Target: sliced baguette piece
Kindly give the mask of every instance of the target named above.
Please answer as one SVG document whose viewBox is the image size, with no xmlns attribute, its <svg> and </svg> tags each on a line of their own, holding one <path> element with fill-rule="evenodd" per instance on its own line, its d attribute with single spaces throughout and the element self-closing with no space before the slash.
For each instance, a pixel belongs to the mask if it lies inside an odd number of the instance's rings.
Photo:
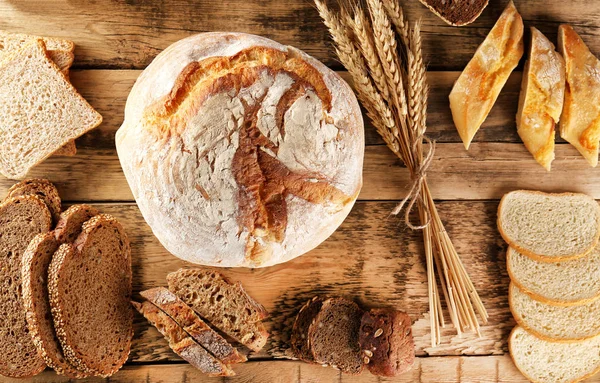
<svg viewBox="0 0 600 383">
<path fill-rule="evenodd" d="M 44 160 L 69 141 L 82 135 L 100 124 L 103 118 L 81 97 L 56 66 L 46 55 L 44 44 L 41 40 L 34 40 L 5 58 L 0 65 L 0 115 L 5 117 L 0 122 L 0 140 L 3 144 L 0 148 L 0 173 L 9 178 L 18 179 L 24 178 L 31 168 Z"/>
<path fill-rule="evenodd" d="M 565 306 L 547 301 L 537 301 L 511 283 L 509 289 L 509 305 L 512 313 L 517 323 L 531 333 L 543 339 L 559 341 L 573 341 L 586 339 L 600 334 L 600 300 L 595 300 L 585 304 Z"/>
<path fill-rule="evenodd" d="M 560 126 L 561 137 L 573 145 L 582 155 L 592 167 L 596 167 L 598 163 L 600 132 L 600 75 L 600 62 L 590 51 L 583 41 L 570 25 L 559 25 L 558 42 L 559 49 L 566 62 L 566 87 L 564 105 Z"/>
<path fill-rule="evenodd" d="M 506 8 L 484 41 L 478 48 L 473 57 L 455 83 L 449 97 L 451 111 L 456 128 L 467 151 L 473 138 L 487 117 L 503 87 L 523 54 L 523 20 L 511 0 Z"/>
<path fill-rule="evenodd" d="M 574 383 L 584 380 L 600 371 L 600 337 L 596 337 L 582 341 L 569 343 L 553 342 L 541 339 L 528 332 L 520 326 L 516 326 L 511 333 L 508 342 L 511 356 L 516 366 L 523 375 L 532 382 L 543 383 Z"/>
<path fill-rule="evenodd" d="M 486 7 L 488 4 L 488 0 L 453 1 L 443 0 L 420 0 L 422 4 L 428 7 L 431 11 L 445 22 L 453 26 L 463 26 L 471 23 L 477 19 Z"/>
<path fill-rule="evenodd" d="M 563 108 L 565 85 L 565 67 L 564 60 L 556 50 L 554 46 L 537 28 L 531 27 L 531 40 L 529 56 L 524 69 L 516 121 L 518 133 L 526 147 L 536 160 L 540 164 L 547 170 L 551 171 L 551 164 L 555 157 L 554 151 L 555 143 L 555 126 L 558 122 Z"/>
<path fill-rule="evenodd" d="M 47 285 L 48 268 L 54 254 L 60 245 L 56 240 L 53 232 L 47 232 L 38 235 L 30 242 L 22 261 L 22 267 L 23 299 L 27 322 L 30 333 L 39 355 L 43 358 L 47 365 L 52 368 L 59 374 L 76 379 L 84 378 L 89 375 L 79 371 L 66 360 L 63 353 L 53 325 Z"/>
<path fill-rule="evenodd" d="M 156 306 L 173 320 L 199 344 L 220 361 L 226 364 L 233 364 L 246 361 L 246 357 L 242 355 L 221 336 L 211 328 L 199 317 L 195 313 L 189 306 L 182 301 L 173 293 L 166 288 L 162 287 L 158 287 L 140 292 L 140 295 Z"/>
<path fill-rule="evenodd" d="M 304 304 L 297 315 L 292 328 L 291 339 L 291 349 L 295 357 L 296 357 L 304 361 L 314 363 L 314 358 L 311 350 L 308 336 L 308 332 L 311 324 L 320 311 L 324 299 L 318 296 L 315 296 Z"/>
<path fill-rule="evenodd" d="M 69 69 L 73 63 L 74 57 L 73 51 L 75 47 L 72 41 L 64 39 L 49 37 L 44 37 L 19 33 L 13 33 L 5 31 L 0 31 L 0 61 L 8 54 L 13 51 L 20 49 L 25 45 L 35 40 L 42 40 L 44 43 L 47 50 L 48 56 L 60 69 L 64 74 L 68 74 Z"/>
<path fill-rule="evenodd" d="M 526 256 L 510 247 L 507 252 L 507 270 L 512 281 L 521 291 L 525 292 L 533 298 L 542 301 L 550 301 L 565 305 L 581 304 L 595 300 L 600 298 L 600 248 L 598 244 L 589 255 L 577 259 L 560 262 L 542 262 Z"/>
<path fill-rule="evenodd" d="M 77 151 L 75 140 L 71 140 L 67 142 L 67 143 L 52 154 L 54 156 L 71 157 L 76 155 Z"/>
<path fill-rule="evenodd" d="M 500 202 L 498 210 L 498 229 L 505 241 L 512 247 L 523 254 L 543 262 L 556 262 L 579 258 L 590 253 L 597 244 L 600 236 L 600 207 L 594 199 L 584 194 L 572 193 L 553 194 L 534 191 L 519 190 L 505 194 Z"/>
<path fill-rule="evenodd" d="M 268 314 L 264 307 L 248 295 L 240 283 L 233 283 L 214 269 L 181 269 L 167 275 L 169 289 L 203 318 L 220 330 L 237 341 L 254 351 L 260 351 L 265 344 L 269 335 L 264 326 L 260 321 L 266 318 Z"/>
<path fill-rule="evenodd" d="M 6 200 L 13 197 L 24 195 L 37 195 L 44 201 L 50 210 L 54 222 L 57 222 L 61 212 L 62 204 L 59 193 L 55 186 L 49 181 L 45 179 L 28 179 L 14 184 L 8 191 L 7 197 L 4 199 Z"/>
<path fill-rule="evenodd" d="M 165 338 L 169 342 L 169 346 L 174 352 L 199 370 L 211 376 L 233 376 L 236 374 L 226 365 L 213 356 L 201 346 L 193 340 L 188 333 L 169 316 L 147 300 L 142 303 L 131 302 L 135 309 L 147 319 Z"/>
<path fill-rule="evenodd" d="M 59 244 L 66 243 L 73 243 L 82 231 L 84 223 L 93 217 L 100 214 L 98 210 L 92 206 L 85 204 L 80 204 L 76 205 L 73 205 L 61 214 L 59 218 L 54 231 L 55 237 Z"/>
<path fill-rule="evenodd" d="M 48 232 L 51 228 L 52 221 L 50 212 L 42 199 L 34 195 L 28 195 L 10 198 L 0 204 L 0 260 L 2 267 L 0 267 L 0 374 L 9 377 L 20 378 L 31 377 L 41 372 L 46 366 L 45 362 L 38 354 L 29 332 L 21 292 L 22 287 L 21 272 L 21 261 L 30 241 L 38 234 Z"/>
<path fill-rule="evenodd" d="M 132 285 L 131 256 L 129 241 L 123 228 L 115 218 L 109 215 L 101 214 L 86 222 L 81 233 L 74 244 L 62 244 L 54 255 L 49 268 L 48 287 L 54 325 L 66 359 L 79 370 L 90 374 L 108 377 L 120 369 L 128 357 L 133 333 L 132 310 L 130 302 Z"/>
</svg>

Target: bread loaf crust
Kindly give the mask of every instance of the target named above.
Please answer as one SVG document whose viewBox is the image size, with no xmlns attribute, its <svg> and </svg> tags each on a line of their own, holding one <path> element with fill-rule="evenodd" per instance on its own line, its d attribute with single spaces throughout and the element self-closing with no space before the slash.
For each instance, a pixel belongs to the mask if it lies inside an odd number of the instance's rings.
<svg viewBox="0 0 600 383">
<path fill-rule="evenodd" d="M 161 243 L 174 255 L 197 264 L 227 267 L 264 267 L 287 261 L 314 248 L 331 234 L 348 214 L 362 185 L 362 168 L 364 137 L 360 108 L 350 88 L 338 75 L 305 53 L 258 36 L 236 33 L 204 33 L 179 41 L 162 52 L 136 81 L 126 104 L 125 121 L 116 136 L 118 154 L 129 184 L 144 217 Z"/>
</svg>

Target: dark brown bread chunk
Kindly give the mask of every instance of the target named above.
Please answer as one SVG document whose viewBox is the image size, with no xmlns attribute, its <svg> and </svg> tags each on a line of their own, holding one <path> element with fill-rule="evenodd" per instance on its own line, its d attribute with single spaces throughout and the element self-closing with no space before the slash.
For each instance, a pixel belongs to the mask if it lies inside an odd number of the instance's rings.
<svg viewBox="0 0 600 383">
<path fill-rule="evenodd" d="M 54 325 L 66 359 L 79 370 L 91 374 L 107 377 L 119 370 L 127 359 L 130 349 L 133 332 L 132 321 L 132 310 L 130 302 L 132 283 L 131 260 L 129 241 L 122 227 L 114 217 L 107 215 L 98 215 L 85 223 L 83 229 L 74 244 L 62 244 L 54 255 L 49 268 L 48 286 Z"/>
<path fill-rule="evenodd" d="M 100 213 L 96 208 L 86 204 L 80 204 L 78 205 L 73 205 L 61 214 L 54 231 L 56 238 L 59 244 L 66 243 L 73 243 L 81 232 L 83 224 Z"/>
<path fill-rule="evenodd" d="M 186 304 L 182 301 L 174 294 L 166 288 L 162 287 L 159 287 L 140 292 L 140 295 L 156 306 L 175 321 L 181 327 L 198 343 L 218 359 L 226 364 L 232 364 L 246 361 L 246 358 L 242 355 L 222 337 L 212 329 Z"/>
<path fill-rule="evenodd" d="M 53 325 L 47 285 L 48 268 L 53 255 L 60 245 L 56 240 L 53 232 L 47 232 L 38 235 L 31 241 L 23 257 L 22 264 L 22 276 L 23 302 L 26 313 L 26 317 L 31 336 L 40 356 L 44 359 L 47 365 L 52 368 L 59 374 L 65 375 L 71 378 L 83 378 L 88 375 L 79 371 L 65 359 Z"/>
<path fill-rule="evenodd" d="M 170 348 L 177 354 L 196 368 L 203 372 L 213 376 L 234 376 L 235 374 L 230 368 L 211 355 L 201 346 L 197 343 L 170 317 L 150 302 L 146 301 L 141 304 L 137 302 L 131 302 L 138 311 L 168 340 Z"/>
<path fill-rule="evenodd" d="M 292 329 L 291 340 L 291 348 L 295 357 L 308 362 L 314 362 L 314 360 L 310 346 L 308 335 L 309 328 L 314 319 L 321 309 L 323 301 L 321 297 L 316 296 L 303 305 L 297 316 Z"/>
<path fill-rule="evenodd" d="M 381 376 L 392 377 L 403 373 L 411 369 L 415 358 L 414 345 L 411 328 L 411 319 L 405 312 L 388 309 L 375 309 L 364 313 L 362 318 L 359 339 L 367 367 L 371 373 Z"/>
<path fill-rule="evenodd" d="M 468 24 L 476 20 L 488 4 L 488 0 L 419 0 L 425 5 L 435 14 L 447 23 L 454 26 L 460 26 Z"/>
<path fill-rule="evenodd" d="M 28 195 L 11 198 L 0 204 L 0 352 L 0 374 L 5 376 L 22 378 L 34 376 L 43 370 L 46 366 L 43 359 L 38 355 L 37 350 L 30 336 L 21 294 L 22 287 L 21 274 L 21 261 L 30 241 L 38 234 L 48 232 L 51 227 L 51 215 L 48 208 L 41 198 L 34 195 Z"/>
<path fill-rule="evenodd" d="M 321 309 L 311 324 L 308 333 L 310 347 L 316 363 L 332 366 L 348 374 L 360 374 L 363 369 L 363 360 L 359 343 L 358 336 L 363 311 L 352 301 L 337 297 L 326 299 L 322 304 Z"/>
<path fill-rule="evenodd" d="M 203 318 L 228 335 L 254 351 L 260 351 L 265 344 L 269 335 L 264 326 L 260 321 L 269 315 L 263 306 L 248 295 L 240 283 L 232 283 L 214 269 L 181 269 L 175 272 L 168 274 L 167 278 L 169 289 Z"/>
<path fill-rule="evenodd" d="M 57 189 L 51 182 L 45 179 L 29 179 L 17 183 L 11 187 L 5 200 L 13 197 L 25 195 L 36 195 L 40 197 L 48 207 L 52 215 L 53 222 L 56 223 L 60 215 L 61 209 L 61 200 Z"/>
</svg>

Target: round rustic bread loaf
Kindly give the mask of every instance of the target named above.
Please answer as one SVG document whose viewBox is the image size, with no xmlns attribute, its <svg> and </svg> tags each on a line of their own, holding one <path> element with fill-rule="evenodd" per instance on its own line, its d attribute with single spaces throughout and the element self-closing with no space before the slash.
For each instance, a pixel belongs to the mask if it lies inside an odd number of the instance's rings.
<svg viewBox="0 0 600 383">
<path fill-rule="evenodd" d="M 301 51 L 258 36 L 238 33 L 204 33 L 176 42 L 159 55 L 138 78 L 127 100 L 124 123 L 117 133 L 116 144 L 122 167 L 142 214 L 162 244 L 174 255 L 197 264 L 228 267 L 263 267 L 287 261 L 314 248 L 331 235 L 348 214 L 361 188 L 364 145 L 363 122 L 359 106 L 351 89 L 336 73 Z"/>
</svg>

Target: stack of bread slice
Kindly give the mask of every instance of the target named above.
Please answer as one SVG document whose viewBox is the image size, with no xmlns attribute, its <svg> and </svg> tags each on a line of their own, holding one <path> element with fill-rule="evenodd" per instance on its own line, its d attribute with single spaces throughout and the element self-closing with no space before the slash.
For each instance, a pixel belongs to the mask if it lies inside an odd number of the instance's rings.
<svg viewBox="0 0 600 383">
<path fill-rule="evenodd" d="M 234 284 L 214 269 L 182 269 L 167 275 L 168 288 L 159 287 L 143 291 L 139 294 L 146 300 L 141 303 L 132 302 L 133 306 L 166 338 L 172 350 L 199 370 L 211 376 L 231 376 L 236 375 L 230 366 L 247 360 L 225 337 L 230 338 L 256 352 L 261 350 L 265 344 L 269 335 L 262 322 L 268 315 L 264 307 L 247 294 L 239 282 Z"/>
<path fill-rule="evenodd" d="M 131 259 L 128 239 L 121 225 L 112 216 L 100 214 L 94 207 L 76 204 L 61 214 L 61 200 L 55 186 L 45 180 L 27 180 L 14 185 L 0 207 L 0 256 L 3 262 L 11 267 L 2 268 L 2 291 L 0 301 L 3 317 L 0 334 L 0 374 L 11 377 L 32 377 L 48 366 L 71 378 L 81 378 L 89 376 L 110 376 L 124 364 L 128 356 L 133 333 L 132 312 L 129 302 L 131 294 Z"/>
<path fill-rule="evenodd" d="M 509 246 L 507 254 L 507 267 L 511 280 L 509 291 L 509 305 L 517 324 L 509 339 L 509 348 L 515 364 L 528 379 L 537 382 L 576 382 L 600 371 L 600 247 L 598 243 L 600 236 L 600 207 L 594 199 L 586 195 L 573 193 L 551 194 L 529 191 L 515 191 L 505 195 L 501 200 L 498 212 L 498 229 Z"/>
</svg>

